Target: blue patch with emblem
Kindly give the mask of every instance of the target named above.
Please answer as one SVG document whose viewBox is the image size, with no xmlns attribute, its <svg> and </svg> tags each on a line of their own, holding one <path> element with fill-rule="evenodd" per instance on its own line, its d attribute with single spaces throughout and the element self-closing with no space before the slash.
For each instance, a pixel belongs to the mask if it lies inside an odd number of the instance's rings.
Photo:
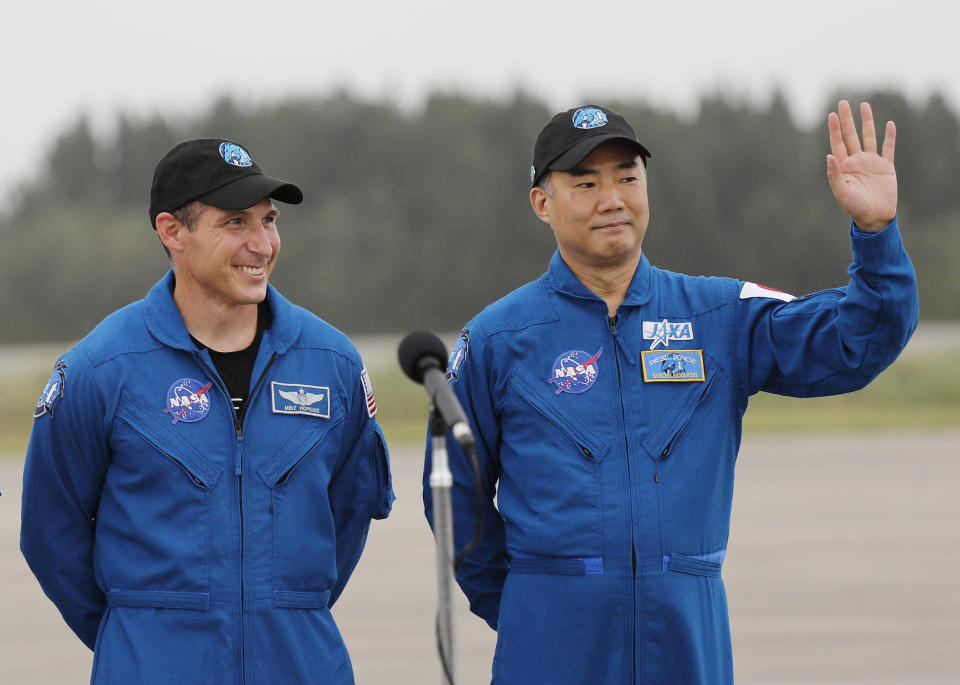
<svg viewBox="0 0 960 685">
<path fill-rule="evenodd" d="M 67 364 L 62 360 L 58 360 L 50 376 L 36 405 L 33 416 L 37 418 L 45 414 L 52 414 L 57 401 L 63 396 L 66 374 Z"/>
<path fill-rule="evenodd" d="M 223 142 L 219 147 L 219 151 L 224 160 L 228 163 L 240 167 L 248 167 L 253 164 L 253 160 L 247 151 L 239 145 L 229 142 Z"/>
<path fill-rule="evenodd" d="M 461 367 L 466 358 L 469 344 L 469 329 L 463 328 L 449 357 L 446 372 L 446 377 L 448 381 L 457 381 Z"/>
<path fill-rule="evenodd" d="M 608 123 L 607 115 L 601 109 L 594 107 L 585 107 L 577 110 L 573 116 L 573 123 L 574 127 L 582 129 L 591 129 L 601 127 Z"/>
<path fill-rule="evenodd" d="M 644 382 L 701 382 L 705 380 L 704 366 L 702 350 L 677 350 L 673 351 L 641 351 Z"/>
<path fill-rule="evenodd" d="M 559 356 L 553 364 L 552 376 L 547 381 L 556 385 L 556 394 L 558 395 L 564 392 L 577 394 L 585 392 L 593 387 L 598 377 L 598 367 L 597 362 L 602 354 L 603 346 L 593 355 L 581 350 L 571 350 Z"/>
<path fill-rule="evenodd" d="M 183 378 L 174 382 L 168 390 L 166 398 L 166 407 L 163 412 L 171 415 L 173 424 L 180 422 L 189 423 L 198 422 L 207 416 L 211 407 L 211 399 L 208 392 L 213 385 L 212 381 L 204 384 L 200 381 L 190 378 Z"/>
<path fill-rule="evenodd" d="M 320 418 L 330 418 L 330 387 L 291 383 L 283 383 L 271 381 L 272 411 L 277 414 L 305 415 Z"/>
</svg>

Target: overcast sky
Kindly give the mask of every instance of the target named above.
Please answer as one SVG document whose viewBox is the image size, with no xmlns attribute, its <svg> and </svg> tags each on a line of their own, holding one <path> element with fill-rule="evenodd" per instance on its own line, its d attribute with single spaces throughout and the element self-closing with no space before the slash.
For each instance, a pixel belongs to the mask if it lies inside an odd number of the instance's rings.
<svg viewBox="0 0 960 685">
<path fill-rule="evenodd" d="M 255 104 L 287 95 L 323 94 L 342 87 L 360 96 L 416 107 L 425 93 L 436 88 L 501 98 L 521 86 L 559 109 L 607 97 L 642 98 L 689 114 L 699 95 L 709 90 L 764 103 L 776 86 L 783 90 L 799 121 L 808 124 L 821 116 L 824 98 L 838 88 L 894 87 L 918 101 L 939 90 L 960 113 L 960 11 L 954 3 L 928 0 L 865 2 L 810 0 L 783 3 L 769 0 L 546 1 L 414 2 L 359 0 L 338 3 L 279 0 L 256 2 L 213 0 L 165 0 L 158 3 L 55 0 L 5 3 L 0 58 L 4 74 L 3 153 L 0 157 L 0 211 L 13 187 L 34 175 L 55 136 L 82 113 L 90 117 L 99 131 L 108 133 L 117 113 L 167 112 L 177 115 L 203 109 L 219 94 Z"/>
</svg>

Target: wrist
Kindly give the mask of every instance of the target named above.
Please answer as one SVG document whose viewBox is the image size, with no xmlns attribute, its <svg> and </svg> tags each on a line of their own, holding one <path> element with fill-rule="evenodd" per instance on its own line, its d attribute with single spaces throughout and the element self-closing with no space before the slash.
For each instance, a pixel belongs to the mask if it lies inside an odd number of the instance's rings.
<svg viewBox="0 0 960 685">
<path fill-rule="evenodd" d="M 862 222 L 854 218 L 853 221 L 855 227 L 862 231 L 874 233 L 882 230 L 891 224 L 897 216 L 895 215 L 887 219 L 882 219 L 871 221 L 866 221 Z"/>
</svg>

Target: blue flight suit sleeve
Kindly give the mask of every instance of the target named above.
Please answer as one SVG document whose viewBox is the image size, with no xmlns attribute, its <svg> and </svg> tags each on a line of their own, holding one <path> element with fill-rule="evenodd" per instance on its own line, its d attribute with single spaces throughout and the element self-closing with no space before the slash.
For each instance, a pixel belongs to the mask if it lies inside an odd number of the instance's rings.
<svg viewBox="0 0 960 685">
<path fill-rule="evenodd" d="M 361 374 L 366 372 L 357 369 L 351 377 L 355 384 L 350 393 L 350 402 L 343 432 L 345 456 L 327 488 L 335 525 L 337 579 L 332 588 L 328 607 L 332 607 L 339 597 L 356 566 L 363 550 L 372 519 L 384 519 L 389 515 L 395 496 L 392 489 L 388 452 L 382 429 L 368 409 L 367 399 L 368 394 L 361 381 Z M 372 401 L 372 387 L 368 395 Z"/>
<path fill-rule="evenodd" d="M 97 510 L 109 460 L 107 437 L 110 416 L 103 396 L 91 379 L 89 368 L 76 348 L 65 356 L 61 386 L 51 396 L 49 383 L 37 408 L 24 468 L 20 545 L 22 553 L 45 593 L 59 610 L 67 624 L 90 649 L 94 648 L 101 618 L 106 608 L 106 599 L 95 578 L 93 551 Z"/>
<path fill-rule="evenodd" d="M 851 222 L 853 261 L 848 270 L 850 281 L 846 287 L 826 290 L 787 302 L 762 297 L 739 300 L 735 335 L 738 349 L 749 352 L 749 363 L 740 367 L 740 386 L 748 396 L 760 390 L 797 397 L 810 397 L 849 392 L 863 387 L 895 360 L 916 328 L 918 317 L 918 299 L 916 274 L 904 249 L 896 218 L 885 229 L 875 233 L 861 231 Z"/>
<path fill-rule="evenodd" d="M 495 630 L 497 626 L 501 594 L 509 566 L 503 520 L 494 504 L 496 485 L 499 475 L 499 425 L 489 381 L 492 374 L 488 342 L 478 330 L 472 333 L 465 329 L 461 336 L 469 339 L 458 344 L 465 344 L 463 359 L 457 362 L 457 369 L 448 369 L 448 376 L 455 372 L 453 387 L 475 434 L 483 494 L 482 503 L 482 528 L 477 544 L 464 559 L 455 578 L 469 601 L 471 611 L 485 620 Z M 449 434 L 446 441 L 450 468 L 454 483 L 451 495 L 453 516 L 455 559 L 473 537 L 477 513 L 475 477 L 468 457 Z M 429 482 L 432 465 L 432 445 L 428 434 L 426 450 L 423 493 L 426 517 L 433 529 L 432 493 Z"/>
</svg>

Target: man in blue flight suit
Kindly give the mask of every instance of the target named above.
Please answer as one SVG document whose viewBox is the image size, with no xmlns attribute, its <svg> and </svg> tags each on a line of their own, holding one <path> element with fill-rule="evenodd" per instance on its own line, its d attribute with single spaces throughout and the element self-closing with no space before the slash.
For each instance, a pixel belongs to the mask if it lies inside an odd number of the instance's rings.
<svg viewBox="0 0 960 685">
<path fill-rule="evenodd" d="M 645 166 L 650 154 L 621 114 L 590 105 L 556 115 L 540 133 L 535 144 L 530 199 L 535 214 L 553 229 L 558 247 L 545 274 L 488 307 L 465 326 L 451 356 L 447 374 L 475 429 L 484 500 L 482 532 L 456 574 L 473 610 L 498 632 L 492 679 L 498 685 L 608 685 L 641 684 L 725 685 L 734 681 L 729 626 L 721 569 L 727 545 L 735 463 L 748 396 L 762 390 L 796 397 L 850 392 L 866 385 L 898 356 L 917 324 L 916 278 L 898 231 L 893 122 L 888 123 L 880 154 L 869 104 L 862 104 L 862 144 L 848 102 L 827 119 L 832 153 L 827 156 L 827 176 L 836 199 L 852 218 L 850 232 L 853 254 L 849 285 L 799 298 L 748 282 L 722 278 L 695 278 L 653 268 L 640 249 L 649 217 Z M 456 442 L 450 440 L 456 551 L 471 539 L 475 523 L 474 476 Z M 433 516 L 429 488 L 425 489 L 426 516 Z"/>
<path fill-rule="evenodd" d="M 371 519 L 387 517 L 393 500 L 387 454 L 369 378 L 356 349 L 340 331 L 283 298 L 268 282 L 280 248 L 275 200 L 298 205 L 303 193 L 293 184 L 266 176 L 245 149 L 230 141 L 203 139 L 179 143 L 156 165 L 149 216 L 173 268 L 144 298 L 112 314 L 59 360 L 38 402 L 24 473 L 21 550 L 44 590 L 74 632 L 94 653 L 92 684 L 199 684 L 354 683 L 350 659 L 330 612 L 360 557 Z"/>
</svg>

